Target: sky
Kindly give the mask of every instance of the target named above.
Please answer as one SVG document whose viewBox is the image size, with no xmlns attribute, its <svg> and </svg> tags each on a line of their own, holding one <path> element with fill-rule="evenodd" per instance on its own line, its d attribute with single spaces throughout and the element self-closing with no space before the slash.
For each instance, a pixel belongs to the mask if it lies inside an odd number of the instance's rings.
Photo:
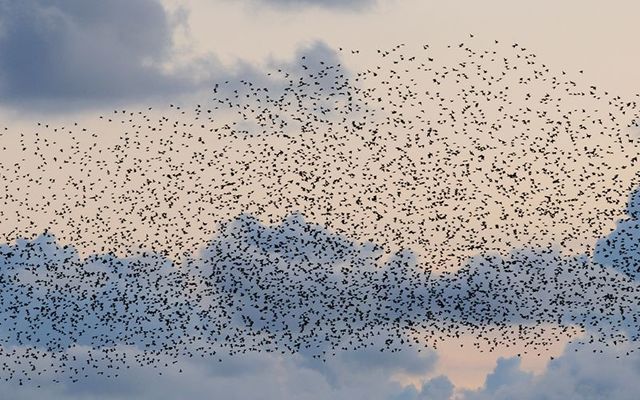
<svg viewBox="0 0 640 400">
<path fill-rule="evenodd" d="M 293 0 L 0 0 L 0 271 L 4 290 L 0 299 L 1 391 L 14 399 L 242 398 L 279 399 L 634 399 L 639 388 L 638 325 L 640 183 L 637 158 L 639 143 L 637 20 L 638 2 L 555 1 Z"/>
</svg>

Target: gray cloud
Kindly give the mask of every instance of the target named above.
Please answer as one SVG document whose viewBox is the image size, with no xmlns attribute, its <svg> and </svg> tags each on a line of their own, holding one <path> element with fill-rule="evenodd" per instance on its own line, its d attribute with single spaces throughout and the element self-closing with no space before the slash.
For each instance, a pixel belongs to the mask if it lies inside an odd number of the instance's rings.
<svg viewBox="0 0 640 400">
<path fill-rule="evenodd" d="M 596 245 L 594 252 L 594 260 L 606 266 L 610 266 L 632 278 L 639 279 L 640 273 L 640 189 L 636 189 L 630 194 L 626 211 L 628 217 L 619 221 L 615 230 L 606 237 L 599 240 Z"/>
<path fill-rule="evenodd" d="M 139 99 L 160 94 L 182 93 L 203 84 L 191 76 L 195 64 L 180 71 L 164 72 L 161 65 L 171 59 L 173 48 L 172 41 L 173 27 L 168 14 L 158 0 L 118 0 L 105 2 L 96 0 L 28 0 L 22 1 L 0 0 L 0 102 L 11 105 L 40 103 L 52 108 L 61 102 L 97 102 L 116 99 Z"/>
<path fill-rule="evenodd" d="M 240 61 L 231 68 L 222 66 L 212 54 L 166 69 L 167 64 L 175 60 L 175 50 L 172 39 L 176 28 L 175 20 L 185 21 L 185 9 L 180 9 L 177 16 L 170 15 L 158 0 L 117 0 L 108 2 L 93 0 L 27 0 L 19 2 L 0 0 L 0 104 L 28 111 L 61 111 L 105 104 L 117 105 L 134 101 L 161 99 L 195 94 L 208 87 L 213 88 L 215 83 L 228 82 L 218 92 L 233 96 L 245 89 L 242 83 L 252 82 L 276 91 L 287 86 L 287 81 L 267 76 L 255 66 Z M 321 42 L 315 42 L 311 46 L 299 48 L 292 62 L 271 61 L 289 76 L 299 78 L 303 76 L 302 57 L 309 58 L 309 72 L 319 72 L 324 65 L 338 65 L 337 53 Z M 327 73 L 318 78 L 326 85 L 334 84 L 344 70 L 336 69 L 335 74 Z M 318 90 L 314 87 L 305 90 Z"/>
<path fill-rule="evenodd" d="M 339 351 L 332 359 L 325 362 L 309 358 L 301 354 L 285 356 L 274 353 L 247 353 L 231 357 L 223 356 L 221 363 L 216 359 L 181 358 L 173 365 L 174 359 L 166 356 L 160 358 L 160 366 L 156 368 L 132 366 L 125 371 L 110 369 L 111 376 L 99 375 L 91 368 L 86 369 L 87 377 L 76 382 L 66 381 L 51 383 L 52 374 L 34 377 L 28 384 L 19 385 L 16 381 L 0 382 L 0 389 L 6 398 L 19 399 L 85 400 L 98 398 L 111 400 L 136 398 L 142 400 L 152 399 L 209 398 L 215 392 L 216 398 L 233 399 L 262 399 L 289 398 L 314 400 L 331 399 L 393 399 L 405 391 L 402 385 L 392 380 L 392 375 L 406 371 L 405 361 L 420 360 L 422 374 L 431 372 L 437 358 L 432 351 L 419 353 L 414 349 L 407 347 L 402 352 L 381 354 L 355 361 L 349 352 Z M 100 366 L 100 370 L 108 370 L 109 360 L 101 359 L 94 361 Z M 128 351 L 131 356 L 136 351 L 122 347 L 114 347 L 115 352 Z M 80 367 L 85 360 L 77 355 Z M 112 374 L 119 372 L 119 376 L 114 378 Z M 69 359 L 73 353 L 67 352 Z"/>
<path fill-rule="evenodd" d="M 245 66 L 237 76 L 221 84 L 216 84 L 214 91 L 214 102 L 231 111 L 237 113 L 239 120 L 230 121 L 234 134 L 261 134 L 272 135 L 283 132 L 284 127 L 289 131 L 325 133 L 332 130 L 333 123 L 340 122 L 347 114 L 352 122 L 362 124 L 366 121 L 366 114 L 373 112 L 367 105 L 362 89 L 349 69 L 342 65 L 339 54 L 322 41 L 316 41 L 299 47 L 290 59 L 269 59 L 265 68 L 271 72 L 262 73 L 249 66 Z M 351 124 L 344 129 L 353 129 Z M 269 106 L 266 114 L 265 103 Z"/>
<path fill-rule="evenodd" d="M 447 274 L 437 281 L 437 299 L 445 299 L 443 311 L 449 319 L 479 326 L 545 324 L 560 326 L 577 325 L 588 330 L 598 329 L 609 335 L 628 334 L 637 340 L 639 332 L 634 321 L 640 314 L 637 304 L 637 297 L 626 293 L 637 293 L 639 283 L 630 279 L 613 268 L 594 263 L 588 255 L 566 256 L 554 249 L 519 249 L 504 257 L 497 255 L 486 255 L 475 257 L 454 274 Z"/>
<path fill-rule="evenodd" d="M 74 370 L 64 355 L 78 346 L 88 346 L 115 365 L 139 364 L 157 366 L 164 359 L 179 353 L 204 356 L 213 359 L 255 352 L 277 352 L 303 358 L 300 364 L 319 373 L 333 386 L 339 387 L 345 368 L 366 375 L 390 369 L 408 374 L 423 374 L 433 366 L 433 358 L 412 352 L 392 357 L 378 352 L 394 352 L 411 347 L 415 329 L 436 327 L 449 332 L 487 327 L 532 325 L 581 326 L 598 342 L 639 338 L 637 297 L 638 283 L 614 268 L 592 262 L 589 256 L 565 256 L 551 249 L 515 250 L 508 256 L 484 255 L 473 258 L 455 273 L 434 277 L 419 268 L 416 255 L 406 249 L 381 262 L 381 248 L 373 243 L 360 243 L 306 221 L 301 214 L 293 214 L 275 226 L 266 225 L 246 214 L 220 225 L 217 236 L 180 265 L 156 253 L 143 253 L 138 257 L 120 258 L 110 254 L 95 254 L 81 260 L 73 246 L 59 246 L 51 234 L 0 246 L 0 318 L 6 321 L 0 341 L 4 347 L 25 347 L 26 358 L 44 351 L 51 353 L 54 366 L 70 373 Z M 145 355 L 141 360 L 124 362 L 109 354 L 113 346 L 129 346 Z M 515 371 L 513 362 L 503 362 L 487 382 L 487 390 L 497 390 L 507 373 Z M 435 381 L 427 389 L 441 394 L 449 392 L 444 381 Z M 225 369 L 234 376 L 245 368 L 230 361 Z M 527 336 L 526 329 L 511 335 L 522 340 L 541 339 Z M 21 379 L 19 364 L 7 369 Z M 509 381 L 527 378 L 514 372 Z M 417 347 L 429 346 L 429 334 Z M 328 366 L 312 364 L 324 359 Z M 341 349 L 351 351 L 335 358 Z M 638 257 L 633 251 L 624 257 Z"/>
<path fill-rule="evenodd" d="M 575 351 L 579 347 L 575 344 L 569 344 L 561 357 L 550 361 L 544 372 L 538 376 L 521 370 L 519 358 L 499 359 L 493 372 L 488 375 L 483 387 L 475 391 L 465 391 L 461 399 L 468 400 L 505 400 L 510 399 L 535 400 L 539 399 L 560 400 L 582 400 L 593 399 L 631 400 L 637 398 L 640 385 L 637 377 L 640 372 L 640 357 L 635 353 L 628 353 L 631 349 L 628 343 L 615 347 L 597 346 L 586 351 Z"/>
<path fill-rule="evenodd" d="M 453 385 L 446 376 L 439 376 L 425 382 L 422 387 L 420 393 L 420 398 L 426 400 L 447 400 L 453 395 L 453 391 L 454 387 Z"/>
<path fill-rule="evenodd" d="M 121 258 L 108 254 L 90 256 L 81 261 L 73 247 L 57 245 L 49 233 L 34 240 L 0 246 L 0 268 L 3 290 L 0 296 L 0 316 L 12 321 L 0 338 L 3 344 L 64 351 L 76 345 L 89 345 L 108 351 L 109 346 L 125 344 L 149 351 L 169 348 L 192 352 L 192 343 L 205 345 L 211 354 L 240 354 L 246 351 L 276 351 L 329 360 L 336 349 L 347 348 L 355 351 L 342 361 L 356 365 L 379 365 L 375 350 L 393 351 L 409 343 L 408 336 L 418 328 L 434 328 L 451 331 L 488 326 L 507 326 L 545 323 L 562 326 L 577 325 L 598 332 L 604 340 L 626 334 L 638 338 L 636 297 L 626 295 L 637 291 L 637 283 L 611 269 L 590 262 L 587 257 L 565 257 L 553 251 L 516 251 L 508 257 L 490 256 L 476 257 L 456 273 L 433 278 L 419 268 L 415 255 L 406 249 L 380 263 L 381 249 L 373 243 L 358 243 L 306 221 L 296 213 L 275 226 L 266 226 L 247 214 L 220 226 L 219 233 L 200 252 L 179 265 L 153 252 L 132 258 Z M 402 363 L 407 373 L 420 373 L 428 366 L 423 359 L 405 359 Z"/>
<path fill-rule="evenodd" d="M 383 381 L 393 373 L 399 373 L 410 376 L 423 376 L 433 370 L 437 361 L 437 356 L 434 350 L 428 349 L 420 349 L 420 346 L 410 346 L 407 341 L 395 351 L 380 351 L 384 346 L 384 341 L 390 337 L 384 333 L 372 340 L 372 345 L 366 348 L 362 348 L 357 350 L 337 351 L 335 355 L 320 362 L 307 352 L 300 353 L 300 366 L 319 372 L 333 388 L 341 388 L 349 385 L 351 380 L 362 380 L 372 376 L 379 376 Z"/>
<path fill-rule="evenodd" d="M 406 386 L 403 391 L 390 398 L 394 400 L 450 400 L 454 393 L 454 386 L 446 376 L 440 375 L 424 382 L 421 387 L 417 389 L 413 386 Z"/>
</svg>

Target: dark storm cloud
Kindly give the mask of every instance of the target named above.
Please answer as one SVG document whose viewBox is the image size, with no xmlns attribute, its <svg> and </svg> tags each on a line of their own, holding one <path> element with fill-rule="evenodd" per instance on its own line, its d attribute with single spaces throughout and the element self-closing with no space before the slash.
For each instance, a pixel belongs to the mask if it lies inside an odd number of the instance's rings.
<svg viewBox="0 0 640 400">
<path fill-rule="evenodd" d="M 22 1 L 0 0 L 0 99 L 2 103 L 17 104 L 36 101 L 52 102 L 67 101 L 100 101 L 124 98 L 144 98 L 153 95 L 182 92 L 193 88 L 202 83 L 190 78 L 188 71 L 164 73 L 159 65 L 170 58 L 172 51 L 172 33 L 174 28 L 166 11 L 158 0 L 116 0 L 112 1 L 86 0 L 26 0 Z"/>
</svg>

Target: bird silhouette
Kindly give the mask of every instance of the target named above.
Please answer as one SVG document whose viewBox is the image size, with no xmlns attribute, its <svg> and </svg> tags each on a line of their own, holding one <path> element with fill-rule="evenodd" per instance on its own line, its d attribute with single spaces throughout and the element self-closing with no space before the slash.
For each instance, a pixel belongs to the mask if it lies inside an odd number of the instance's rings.
<svg viewBox="0 0 640 400">
<path fill-rule="evenodd" d="M 636 100 L 613 95 L 564 72 L 555 72 L 519 43 L 503 45 L 496 39 L 489 48 L 475 48 L 476 34 L 441 51 L 426 43 L 413 50 L 405 44 L 373 51 L 344 48 L 339 57 L 365 58 L 362 69 L 343 67 L 339 58 L 319 59 L 312 52 L 259 78 L 215 83 L 209 99 L 191 107 L 172 100 L 167 108 L 121 109 L 84 121 L 55 125 L 39 121 L 30 132 L 6 128 L 2 131 L 0 233 L 0 325 L 4 379 L 24 383 L 41 374 L 51 374 L 55 382 L 80 380 L 94 374 L 115 378 L 133 364 L 161 370 L 182 357 L 206 357 L 220 361 L 245 352 L 301 353 L 325 360 L 339 351 L 369 348 L 394 353 L 406 345 L 437 348 L 444 341 L 470 332 L 483 352 L 523 343 L 528 352 L 539 354 L 549 345 L 584 329 L 588 341 L 638 340 L 638 299 L 637 194 L 633 194 L 626 211 L 623 204 L 638 184 L 638 139 L 632 132 L 639 118 Z M 624 212 L 628 214 L 610 235 L 611 226 Z M 137 352 L 121 351 L 118 346 L 132 346 Z"/>
</svg>

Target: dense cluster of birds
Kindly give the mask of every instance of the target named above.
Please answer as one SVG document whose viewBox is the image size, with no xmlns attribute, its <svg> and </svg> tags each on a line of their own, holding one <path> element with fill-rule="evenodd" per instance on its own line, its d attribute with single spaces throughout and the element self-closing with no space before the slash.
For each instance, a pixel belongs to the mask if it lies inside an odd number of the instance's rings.
<svg viewBox="0 0 640 400">
<path fill-rule="evenodd" d="M 403 45 L 369 54 L 378 62 L 358 66 L 359 51 L 319 59 L 315 48 L 259 79 L 215 84 L 212 100 L 190 108 L 174 104 L 162 110 L 118 110 L 90 121 L 61 125 L 38 123 L 35 132 L 4 128 L 0 145 L 0 234 L 6 244 L 0 246 L 0 343 L 2 347 L 2 377 L 24 383 L 36 375 L 53 374 L 53 380 L 77 380 L 95 373 L 116 376 L 133 363 L 157 367 L 169 360 L 199 356 L 213 359 L 250 351 L 301 353 L 325 360 L 337 351 L 379 346 L 381 351 L 397 351 L 402 346 L 436 347 L 446 339 L 471 333 L 482 351 L 517 344 L 539 354 L 551 343 L 582 329 L 589 342 L 638 341 L 640 254 L 637 244 L 640 197 L 637 193 L 638 103 L 572 80 L 566 72 L 555 73 L 519 44 L 503 46 L 497 42 L 484 51 L 463 43 L 447 48 L 442 65 L 428 44 L 413 52 Z M 627 215 L 608 236 L 619 216 Z M 354 65 L 342 66 L 342 57 Z"/>
</svg>

